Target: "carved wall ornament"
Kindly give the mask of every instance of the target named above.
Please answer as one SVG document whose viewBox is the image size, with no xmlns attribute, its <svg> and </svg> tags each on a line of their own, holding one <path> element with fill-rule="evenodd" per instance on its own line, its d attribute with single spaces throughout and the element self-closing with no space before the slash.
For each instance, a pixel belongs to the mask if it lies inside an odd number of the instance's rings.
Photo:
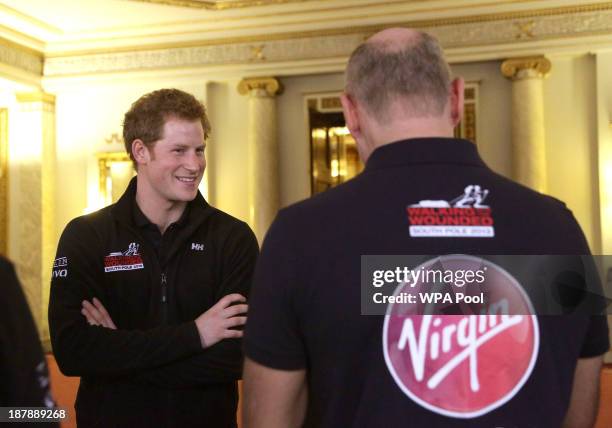
<svg viewBox="0 0 612 428">
<path fill-rule="evenodd" d="M 501 64 L 501 71 L 504 76 L 505 77 L 512 80 L 519 80 L 525 78 L 543 78 L 547 76 L 551 69 L 551 62 L 546 58 L 542 56 L 540 57 L 516 58 L 508 59 Z"/>
<path fill-rule="evenodd" d="M 265 47 L 266 46 L 262 44 L 262 45 L 251 46 L 251 56 L 250 60 L 253 61 L 264 61 L 267 59 L 266 58 L 263 51 Z"/>
<path fill-rule="evenodd" d="M 115 144 L 119 144 L 123 145 L 124 141 L 122 137 L 119 133 L 112 133 L 110 136 L 104 139 L 105 143 L 110 145 Z"/>
<path fill-rule="evenodd" d="M 514 24 L 518 31 L 516 35 L 516 39 L 531 39 L 535 37 L 533 32 L 535 25 L 535 21 L 530 20 L 523 22 L 515 22 Z"/>
</svg>

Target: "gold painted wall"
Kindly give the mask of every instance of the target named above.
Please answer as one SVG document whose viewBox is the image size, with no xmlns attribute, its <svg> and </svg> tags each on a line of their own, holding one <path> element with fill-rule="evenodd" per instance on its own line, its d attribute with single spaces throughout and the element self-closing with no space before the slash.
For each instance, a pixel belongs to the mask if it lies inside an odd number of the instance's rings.
<svg viewBox="0 0 612 428">
<path fill-rule="evenodd" d="M 596 54 L 596 82 L 597 124 L 596 133 L 597 137 L 598 185 L 591 190 L 593 197 L 599 199 L 599 207 L 601 234 L 601 253 L 606 254 L 612 254 L 612 72 L 612 52 L 608 51 Z"/>
<path fill-rule="evenodd" d="M 484 161 L 495 171 L 507 177 L 511 177 L 511 128 L 510 124 L 511 118 L 511 86 L 509 81 L 503 77 L 499 70 L 501 62 L 497 61 L 487 61 L 452 65 L 452 75 L 463 77 L 466 81 L 479 83 L 479 95 L 477 117 L 478 150 Z"/>
<path fill-rule="evenodd" d="M 241 79 L 237 78 L 222 81 L 210 82 L 207 87 L 208 108 L 212 129 L 211 138 L 207 149 L 207 166 L 210 178 L 209 193 L 211 203 L 220 209 L 244 221 L 248 221 L 249 217 L 248 198 L 248 97 L 238 93 L 237 86 Z"/>
<path fill-rule="evenodd" d="M 544 82 L 546 148 L 548 179 L 548 194 L 564 201 L 580 223 L 593 252 L 597 253 L 601 251 L 600 229 L 598 219 L 599 204 L 596 195 L 597 179 L 596 93 L 595 58 L 591 55 L 550 57 L 552 68 L 549 76 Z"/>
</svg>

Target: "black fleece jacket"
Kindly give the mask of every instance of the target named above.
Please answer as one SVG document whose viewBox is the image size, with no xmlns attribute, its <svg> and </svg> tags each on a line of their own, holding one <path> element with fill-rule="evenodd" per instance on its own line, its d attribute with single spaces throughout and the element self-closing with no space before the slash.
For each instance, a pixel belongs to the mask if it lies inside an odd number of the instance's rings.
<svg viewBox="0 0 612 428">
<path fill-rule="evenodd" d="M 240 340 L 224 340 L 203 351 L 194 320 L 224 296 L 233 293 L 248 295 L 258 251 L 256 238 L 246 224 L 208 205 L 200 194 L 188 205 L 186 218 L 181 223 L 159 257 L 149 240 L 143 236 L 134 219 L 136 177 L 117 203 L 92 214 L 76 218 L 68 224 L 61 237 L 53 269 L 49 313 L 49 322 L 53 348 L 59 367 L 65 375 L 82 376 L 75 406 L 79 427 L 123 427 L 146 426 L 171 427 L 234 427 L 237 402 L 236 382 L 241 376 L 242 357 Z M 117 326 L 117 330 L 88 325 L 81 312 L 81 302 L 95 297 L 101 301 Z"/>
</svg>

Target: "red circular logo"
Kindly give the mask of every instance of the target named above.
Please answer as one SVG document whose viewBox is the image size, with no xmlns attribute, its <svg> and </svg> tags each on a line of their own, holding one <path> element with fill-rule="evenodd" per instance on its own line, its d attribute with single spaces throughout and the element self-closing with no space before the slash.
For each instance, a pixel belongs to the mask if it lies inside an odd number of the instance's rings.
<svg viewBox="0 0 612 428">
<path fill-rule="evenodd" d="M 533 369 L 539 349 L 539 327 L 530 300 L 514 277 L 497 265 L 484 259 L 465 255 L 451 255 L 432 259 L 415 269 L 423 272 L 440 270 L 455 278 L 460 277 L 447 272 L 484 272 L 484 281 L 476 287 L 453 283 L 437 284 L 439 292 L 443 286 L 446 293 L 463 294 L 461 301 L 471 301 L 464 296 L 472 296 L 474 301 L 485 294 L 485 301 L 474 313 L 474 307 L 469 305 L 459 312 L 456 307 L 452 313 L 461 315 L 437 315 L 440 311 L 432 310 L 433 301 L 414 304 L 397 303 L 388 305 L 383 330 L 383 349 L 387 367 L 400 389 L 415 402 L 429 410 L 446 416 L 458 418 L 474 418 L 485 414 L 501 406 L 514 397 L 529 377 Z M 406 292 L 417 295 L 437 293 L 436 286 L 423 281 L 410 284 L 400 284 L 395 291 L 396 296 Z M 445 302 L 438 301 L 437 308 L 448 306 Z"/>
</svg>

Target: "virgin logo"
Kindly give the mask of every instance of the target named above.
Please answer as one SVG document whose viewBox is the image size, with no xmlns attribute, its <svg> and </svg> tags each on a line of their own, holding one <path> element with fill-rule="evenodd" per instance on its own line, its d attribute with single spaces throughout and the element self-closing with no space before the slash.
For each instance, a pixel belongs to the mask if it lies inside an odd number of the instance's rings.
<svg viewBox="0 0 612 428">
<path fill-rule="evenodd" d="M 487 295 L 492 298 L 482 315 L 422 315 L 413 313 L 401 304 L 389 305 L 383 329 L 383 350 L 388 369 L 400 389 L 415 402 L 431 411 L 447 416 L 459 418 L 474 418 L 487 413 L 501 406 L 515 396 L 529 377 L 537 357 L 539 345 L 539 333 L 537 319 L 533 314 L 530 301 L 514 278 L 495 264 L 488 263 Z M 401 285 L 396 293 L 401 291 Z"/>
</svg>

